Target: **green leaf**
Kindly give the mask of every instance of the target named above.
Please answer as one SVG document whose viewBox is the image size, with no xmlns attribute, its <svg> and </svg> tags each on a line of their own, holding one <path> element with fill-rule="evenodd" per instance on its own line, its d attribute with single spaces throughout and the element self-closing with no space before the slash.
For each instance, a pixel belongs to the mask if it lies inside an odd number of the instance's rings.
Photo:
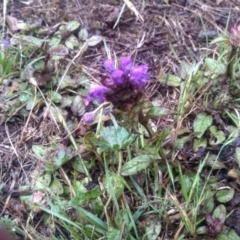
<svg viewBox="0 0 240 240">
<path fill-rule="evenodd" d="M 20 94 L 19 99 L 21 102 L 22 103 L 24 103 L 28 101 L 31 96 L 31 95 L 25 92 L 24 92 Z"/>
<path fill-rule="evenodd" d="M 44 147 L 40 145 L 33 145 L 32 148 L 33 153 L 39 158 L 41 159 L 45 158 L 47 151 L 48 150 Z"/>
<path fill-rule="evenodd" d="M 112 228 L 114 227 L 109 227 L 108 230 L 107 235 L 107 239 L 110 240 L 119 240 L 119 236 L 121 235 L 121 231 L 118 229 Z"/>
<path fill-rule="evenodd" d="M 209 155 L 205 163 L 205 166 L 211 167 L 213 169 L 226 169 L 226 167 L 223 162 L 222 162 L 218 159 L 216 155 L 212 154 L 209 154 Z"/>
<path fill-rule="evenodd" d="M 217 127 L 215 126 L 211 126 L 209 129 L 211 133 L 214 137 L 215 138 L 211 137 L 211 139 L 210 137 L 209 144 L 213 146 L 219 145 L 219 144 L 224 142 L 225 140 L 226 139 L 223 131 L 218 131 Z"/>
<path fill-rule="evenodd" d="M 61 35 L 57 35 L 52 38 L 51 39 L 49 42 L 49 45 L 50 47 L 59 45 L 60 44 L 62 39 Z"/>
<path fill-rule="evenodd" d="M 206 70 L 208 71 L 204 73 L 211 76 L 212 76 L 212 75 L 216 77 L 217 76 L 224 74 L 226 71 L 226 65 L 222 63 L 218 60 L 215 60 L 211 58 L 206 58 L 205 61 L 206 66 L 208 70 Z"/>
<path fill-rule="evenodd" d="M 240 169 L 240 147 L 236 147 L 235 151 L 237 163 Z"/>
<path fill-rule="evenodd" d="M 93 199 L 95 199 L 100 196 L 102 195 L 102 191 L 98 188 L 100 187 L 96 187 L 91 190 L 87 191 L 82 192 L 84 191 L 78 191 L 76 197 L 75 197 L 70 201 L 70 205 L 76 207 L 80 206 L 78 205 L 82 205 L 86 203 L 87 203 Z"/>
<path fill-rule="evenodd" d="M 207 140 L 204 138 L 196 139 L 195 137 L 193 145 L 193 151 L 197 151 L 197 149 L 201 147 L 206 148 L 207 144 Z"/>
<path fill-rule="evenodd" d="M 51 174 L 47 173 L 45 174 L 44 175 L 37 178 L 36 181 L 36 187 L 39 189 L 43 189 L 43 190 L 49 187 L 52 180 Z"/>
<path fill-rule="evenodd" d="M 212 117 L 211 116 L 204 113 L 199 113 L 201 114 L 198 114 L 194 121 L 193 126 L 194 132 L 197 133 L 197 137 L 199 138 L 203 137 L 202 136 L 205 132 L 211 125 L 213 121 Z"/>
<path fill-rule="evenodd" d="M 65 26 L 66 31 L 71 32 L 72 32 L 79 28 L 80 27 L 80 23 L 77 21 L 72 21 L 68 22 Z"/>
<path fill-rule="evenodd" d="M 49 187 L 50 187 L 50 188 L 53 192 L 54 194 L 59 195 L 63 194 L 64 192 L 63 186 L 62 185 L 60 181 L 55 177 L 51 183 Z"/>
<path fill-rule="evenodd" d="M 157 80 L 161 83 L 168 85 L 166 86 L 175 87 L 179 87 L 181 83 L 181 79 L 178 77 L 174 75 L 170 74 L 164 74 L 159 76 L 158 75 Z"/>
<path fill-rule="evenodd" d="M 222 233 L 218 234 L 216 239 L 219 240 L 240 240 L 240 238 L 238 234 L 232 229 L 231 230 L 227 228 L 227 230 Z"/>
<path fill-rule="evenodd" d="M 123 165 L 121 173 L 121 175 L 126 176 L 133 175 L 142 170 L 147 168 L 154 160 L 153 156 L 147 155 L 141 155 L 134 158 L 133 158 Z"/>
<path fill-rule="evenodd" d="M 150 108 L 147 113 L 146 115 L 148 118 L 157 117 L 165 116 L 174 114 L 178 114 L 177 113 L 172 111 L 168 109 L 163 107 L 156 106 L 151 108 Z"/>
<path fill-rule="evenodd" d="M 87 169 L 91 169 L 91 166 L 92 168 L 95 164 L 94 161 L 91 161 L 91 163 L 88 159 L 88 161 L 84 160 L 83 161 L 78 158 L 77 158 L 73 161 L 71 161 L 73 169 L 79 172 L 84 174 L 86 173 L 85 170 L 85 166 Z"/>
<path fill-rule="evenodd" d="M 42 45 L 44 41 L 38 38 L 32 36 L 22 35 L 17 35 L 15 33 L 11 39 L 11 44 L 14 45 L 19 45 L 19 44 L 23 46 L 31 47 L 36 48 L 41 48 Z"/>
<path fill-rule="evenodd" d="M 101 151 L 109 150 L 118 151 L 128 146 L 132 143 L 134 139 L 132 135 L 123 127 L 117 126 L 112 126 L 110 127 L 106 127 L 100 132 L 101 140 L 102 141 L 97 141 L 97 143 L 101 149 Z"/>
<path fill-rule="evenodd" d="M 65 42 L 66 47 L 70 49 L 74 49 L 74 48 L 79 46 L 79 40 L 73 35 L 71 35 Z"/>
<path fill-rule="evenodd" d="M 214 217 L 212 218 L 218 218 L 220 219 L 222 223 L 224 223 L 226 219 L 226 215 L 227 213 L 226 208 L 225 206 L 221 204 L 222 205 L 220 205 L 215 208 L 212 216 Z"/>
<path fill-rule="evenodd" d="M 150 240 L 157 240 L 160 234 L 161 230 L 162 227 L 161 222 L 158 216 L 150 215 L 147 222 L 146 230 L 144 231 L 146 231 L 147 239 Z"/>
<path fill-rule="evenodd" d="M 83 143 L 84 141 L 84 146 L 87 151 L 94 151 L 96 150 L 95 143 L 97 140 L 96 135 L 92 132 L 87 132 L 84 136 Z"/>
<path fill-rule="evenodd" d="M 59 92 L 54 91 L 50 91 L 47 93 L 52 100 L 52 101 L 56 103 L 60 103 L 62 98 L 61 94 L 57 93 Z"/>
<path fill-rule="evenodd" d="M 216 196 L 217 200 L 222 203 L 228 202 L 229 201 L 233 198 L 234 194 L 234 189 L 232 188 L 228 189 L 224 189 L 217 191 Z"/>
<path fill-rule="evenodd" d="M 112 186 L 114 193 L 116 196 L 117 199 L 123 192 L 124 190 L 124 188 L 127 184 L 124 179 L 120 176 L 117 175 L 113 173 L 110 173 L 110 175 L 108 179 L 106 176 L 103 178 L 103 184 L 105 188 L 109 195 L 111 194 L 111 190 L 110 192 L 111 187 Z M 111 183 L 111 186 L 110 185 Z"/>
</svg>

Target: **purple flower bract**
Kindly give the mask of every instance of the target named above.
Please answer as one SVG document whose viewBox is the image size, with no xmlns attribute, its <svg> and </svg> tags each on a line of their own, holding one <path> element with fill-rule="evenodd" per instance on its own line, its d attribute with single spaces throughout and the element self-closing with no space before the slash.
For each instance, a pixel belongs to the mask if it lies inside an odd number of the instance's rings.
<svg viewBox="0 0 240 240">
<path fill-rule="evenodd" d="M 98 85 L 96 85 L 91 87 L 88 94 L 87 99 L 89 102 L 93 100 L 95 100 L 99 102 L 100 103 L 104 102 L 106 99 L 106 94 L 111 91 L 110 89 L 104 86 Z"/>
<path fill-rule="evenodd" d="M 121 59 L 120 57 L 119 67 L 124 73 L 128 73 L 129 72 L 133 65 L 133 63 L 130 57 L 122 57 Z"/>
<path fill-rule="evenodd" d="M 112 73 L 115 69 L 114 62 L 112 60 L 108 59 L 107 58 L 104 62 L 104 67 L 106 71 Z"/>
<path fill-rule="evenodd" d="M 123 73 L 124 75 L 123 71 L 119 70 L 114 70 L 111 75 L 112 80 L 116 85 L 120 85 L 123 84 L 124 80 L 123 77 Z"/>
<path fill-rule="evenodd" d="M 148 67 L 147 65 L 141 65 L 132 68 L 130 74 L 130 79 L 129 79 L 132 85 L 139 90 L 141 90 L 145 83 L 149 80 L 149 76 L 147 75 Z"/>
</svg>

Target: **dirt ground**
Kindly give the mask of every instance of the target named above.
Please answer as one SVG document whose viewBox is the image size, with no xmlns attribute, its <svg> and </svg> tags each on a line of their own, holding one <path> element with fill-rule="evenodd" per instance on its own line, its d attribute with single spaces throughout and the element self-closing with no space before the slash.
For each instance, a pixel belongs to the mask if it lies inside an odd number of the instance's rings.
<svg viewBox="0 0 240 240">
<path fill-rule="evenodd" d="M 175 100 L 177 92 L 163 84 L 156 82 L 157 76 L 167 73 L 179 74 L 181 60 L 191 61 L 198 60 L 203 56 L 211 53 L 215 48 L 209 44 L 217 35 L 223 33 L 229 21 L 236 22 L 240 16 L 239 1 L 209 0 L 171 0 L 167 1 L 147 0 L 143 1 L 137 0 L 132 0 L 132 2 L 141 15 L 137 16 L 127 6 L 123 9 L 123 13 L 117 25 L 114 27 L 123 5 L 122 1 L 112 0 L 101 1 L 97 0 L 32 0 L 26 1 L 10 0 L 8 5 L 7 14 L 29 23 L 35 23 L 45 27 L 53 27 L 59 23 L 74 20 L 80 21 L 82 27 L 87 29 L 89 36 L 94 35 L 103 36 L 111 52 L 119 56 L 132 56 L 136 63 L 143 63 L 148 64 L 151 77 L 151 83 L 146 94 L 146 98 L 150 99 L 158 96 L 163 106 L 172 101 L 172 109 L 176 104 Z M 33 144 L 47 144 L 49 135 L 61 135 L 55 125 L 48 118 L 38 126 L 36 119 L 31 119 L 26 128 L 26 119 L 17 118 L 15 122 L 3 123 L 0 128 L 0 182 L 4 184 L 3 195 L 0 199 L 0 216 L 6 211 L 17 218 L 22 218 L 21 213 L 15 208 L 21 208 L 21 204 L 17 199 L 22 192 L 18 190 L 20 185 L 27 185 L 31 183 L 30 174 L 38 164 L 31 150 Z M 103 61 L 107 58 L 105 49 L 103 44 L 99 44 L 97 47 L 89 48 L 82 56 L 77 64 L 86 66 L 94 77 L 98 78 L 101 74 Z M 236 226 L 239 219 L 234 215 L 234 219 L 230 220 L 229 226 L 234 227 L 240 233 Z M 13 194 L 6 210 L 5 203 L 7 197 Z M 7 30 L 9 38 L 14 34 Z M 160 128 L 164 128 L 164 123 L 160 123 Z M 41 36 L 47 39 L 50 35 Z"/>
</svg>

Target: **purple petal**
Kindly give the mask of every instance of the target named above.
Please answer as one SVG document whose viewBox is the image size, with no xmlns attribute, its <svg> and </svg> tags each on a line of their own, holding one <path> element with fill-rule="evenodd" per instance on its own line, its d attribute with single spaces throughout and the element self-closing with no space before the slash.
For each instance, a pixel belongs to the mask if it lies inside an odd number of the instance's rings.
<svg viewBox="0 0 240 240">
<path fill-rule="evenodd" d="M 7 40 L 2 40 L 1 44 L 3 45 L 3 49 L 4 47 L 5 49 L 10 47 L 11 44 L 9 39 L 5 39 Z"/>
<path fill-rule="evenodd" d="M 148 69 L 148 66 L 146 65 L 140 65 L 142 66 L 137 66 L 132 68 L 130 74 L 130 81 L 134 87 L 135 87 L 140 90 L 149 79 L 149 77 L 147 73 Z"/>
<path fill-rule="evenodd" d="M 94 120 L 94 112 L 86 112 L 83 116 L 81 120 L 83 121 L 83 123 L 87 124 L 91 124 Z"/>
<path fill-rule="evenodd" d="M 104 67 L 106 70 L 107 71 L 111 73 L 112 72 L 115 70 L 114 62 L 112 60 L 108 59 L 107 58 L 104 62 Z"/>
<path fill-rule="evenodd" d="M 91 87 L 88 94 L 87 99 L 89 102 L 93 100 L 95 100 L 99 102 L 100 103 L 104 102 L 106 99 L 106 94 L 111 91 L 110 89 L 104 86 L 98 85 L 96 85 Z"/>
<path fill-rule="evenodd" d="M 120 85 L 123 84 L 124 80 L 123 77 L 123 73 L 124 75 L 123 71 L 119 70 L 116 70 L 112 72 L 111 76 L 112 80 L 116 85 Z"/>
<path fill-rule="evenodd" d="M 130 57 L 124 57 L 120 58 L 119 64 L 119 68 L 125 73 L 128 73 L 132 67 L 133 65 L 133 63 Z"/>
</svg>

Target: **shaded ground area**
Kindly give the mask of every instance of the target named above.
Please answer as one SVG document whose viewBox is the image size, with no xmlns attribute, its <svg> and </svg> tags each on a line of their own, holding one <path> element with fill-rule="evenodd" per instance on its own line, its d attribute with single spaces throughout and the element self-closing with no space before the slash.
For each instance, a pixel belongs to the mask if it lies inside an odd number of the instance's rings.
<svg viewBox="0 0 240 240">
<path fill-rule="evenodd" d="M 163 106 L 175 111 L 178 104 L 179 92 L 178 88 L 171 87 L 166 83 L 158 81 L 160 77 L 166 73 L 179 75 L 181 61 L 192 62 L 201 60 L 203 56 L 214 55 L 215 46 L 209 44 L 212 39 L 223 33 L 231 17 L 231 21 L 236 21 L 239 17 L 238 1 L 189 1 L 185 0 L 179 1 L 156 1 L 152 0 L 142 1 L 131 1 L 141 15 L 134 14 L 134 8 L 125 7 L 117 1 L 111 0 L 104 1 L 58 0 L 53 1 L 47 0 L 31 0 L 27 4 L 23 1 L 10 1 L 6 13 L 29 24 L 36 24 L 35 28 L 26 32 L 39 36 L 43 39 L 48 40 L 55 34 L 61 23 L 77 20 L 81 24 L 81 28 L 86 30 L 89 36 L 103 36 L 110 52 L 118 57 L 125 56 L 131 56 L 137 64 L 148 64 L 151 80 L 146 92 L 146 100 L 158 100 Z M 0 181 L 3 185 L 0 201 L 0 208 L 1 216 L 8 215 L 15 219 L 19 226 L 24 226 L 27 216 L 27 211 L 19 200 L 19 196 L 31 193 L 32 189 L 20 190 L 20 186 L 29 185 L 34 181 L 32 174 L 34 169 L 43 170 L 43 164 L 32 151 L 32 145 L 41 145 L 46 146 L 57 140 L 66 147 L 70 141 L 68 132 L 60 124 L 56 125 L 49 117 L 45 117 L 43 106 L 33 111 L 30 118 L 21 115 L 6 123 L 2 123 L 0 130 Z M 83 70 L 93 79 L 99 79 L 104 76 L 103 71 L 103 61 L 107 58 L 106 47 L 102 42 L 98 45 L 88 48 L 74 63 L 74 67 L 79 66 L 79 73 L 76 67 L 70 73 L 77 79 Z M 239 147 L 233 144 L 225 151 L 229 154 L 222 156 L 227 167 L 221 174 L 219 178 L 224 181 L 224 186 L 232 185 L 236 190 L 240 184 L 227 175 L 227 170 L 237 167 L 232 158 L 230 147 L 234 148 Z M 76 54 L 77 50 L 71 50 L 67 56 L 54 66 L 53 74 L 56 74 L 56 69 L 65 70 L 67 65 Z M 159 132 L 168 125 L 176 127 L 171 116 L 155 120 Z M 240 230 L 238 226 L 238 210 L 228 218 L 226 224 L 235 230 L 240 236 Z M 42 219 L 36 212 L 35 229 L 45 236 L 51 235 L 51 231 L 38 225 L 37 221 Z M 235 197 L 227 206 L 229 212 L 239 207 L 240 203 L 238 193 Z M 72 130 L 76 128 L 80 120 L 80 116 L 74 116 L 73 112 L 67 109 L 66 119 L 73 119 L 75 125 Z M 186 159 L 192 158 L 193 153 L 187 156 L 188 151 L 193 146 L 187 146 L 179 152 L 179 158 Z M 72 135 L 78 137 L 84 135 L 87 129 L 79 129 Z M 33 59 L 47 49 L 42 49 L 32 53 Z M 166 229 L 172 238 L 175 224 Z M 11 38 L 14 34 L 8 27 L 6 37 Z M 184 163 L 187 169 L 192 169 L 192 163 Z M 198 152 L 197 160 L 201 158 L 205 152 Z M 221 146 L 209 151 L 217 152 Z M 44 29 L 42 35 L 36 30 Z M 88 106 L 88 110 L 92 110 L 93 106 Z M 93 171 L 100 172 L 99 168 Z M 102 174 L 98 173 L 96 179 Z M 43 85 L 48 81 L 43 80 Z M 49 152 L 49 157 L 53 153 Z M 70 170 L 65 171 L 70 174 Z"/>
</svg>

